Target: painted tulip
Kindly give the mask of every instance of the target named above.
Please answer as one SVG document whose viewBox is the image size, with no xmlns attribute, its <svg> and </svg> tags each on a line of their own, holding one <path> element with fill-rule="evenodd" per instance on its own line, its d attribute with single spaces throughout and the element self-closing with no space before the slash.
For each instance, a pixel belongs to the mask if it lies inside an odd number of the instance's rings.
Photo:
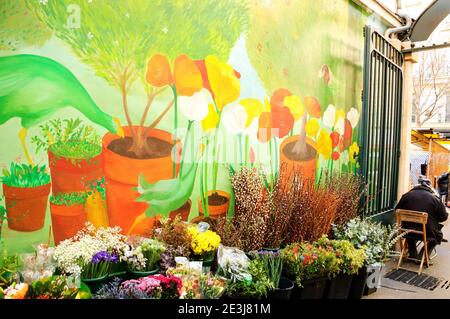
<svg viewBox="0 0 450 319">
<path fill-rule="evenodd" d="M 285 136 L 293 129 L 294 123 L 294 118 L 293 116 L 287 107 L 277 107 L 272 109 L 272 122 L 273 134 L 279 138 L 283 138 Z"/>
<path fill-rule="evenodd" d="M 235 103 L 232 104 L 225 107 L 222 113 L 222 120 L 224 125 L 228 132 L 234 135 L 240 134 L 245 130 L 247 121 L 247 114 L 245 109 L 242 105 Z"/>
<path fill-rule="evenodd" d="M 172 84 L 173 80 L 169 62 L 165 56 L 161 54 L 154 54 L 147 64 L 146 81 L 151 85 L 157 87 L 161 87 Z"/>
<path fill-rule="evenodd" d="M 321 116 L 321 110 L 319 101 L 314 97 L 310 96 L 308 96 L 304 98 L 304 104 L 307 111 L 309 115 L 316 118 L 320 118 Z"/>
<path fill-rule="evenodd" d="M 317 134 L 320 127 L 319 126 L 318 120 L 314 118 L 311 118 L 313 119 L 308 120 L 306 124 L 305 129 L 307 136 L 314 138 Z"/>
<path fill-rule="evenodd" d="M 357 125 L 359 121 L 359 117 L 360 117 L 358 110 L 355 108 L 351 108 L 347 114 L 347 119 L 350 121 L 352 128 L 355 128 Z"/>
<path fill-rule="evenodd" d="M 202 127 L 205 132 L 209 132 L 213 129 L 217 128 L 217 126 L 219 122 L 219 116 L 217 112 L 216 111 L 215 106 L 211 103 L 209 104 L 208 105 L 208 113 L 204 119 L 202 121 Z"/>
<path fill-rule="evenodd" d="M 334 105 L 330 104 L 329 104 L 323 115 L 323 121 L 324 125 L 330 128 L 333 128 L 336 120 L 336 109 Z"/>
<path fill-rule="evenodd" d="M 280 89 L 275 90 L 270 100 L 270 104 L 272 108 L 277 107 L 281 107 L 286 106 L 284 103 L 286 97 L 291 96 L 292 94 L 289 90 L 284 88 L 280 88 Z"/>
<path fill-rule="evenodd" d="M 322 155 L 325 160 L 327 160 L 330 158 L 332 151 L 332 143 L 331 139 L 329 135 L 325 129 L 322 129 L 319 134 L 319 136 L 317 142 L 317 149 L 318 153 Z"/>
<path fill-rule="evenodd" d="M 359 153 L 359 147 L 357 143 L 356 142 L 352 142 L 354 143 L 349 147 L 349 159 L 351 163 L 355 163 L 356 161 L 356 157 Z"/>
<path fill-rule="evenodd" d="M 174 65 L 174 71 L 173 78 L 176 89 L 179 95 L 191 96 L 195 93 L 201 90 L 203 86 L 203 82 L 201 74 L 199 70 L 194 61 L 190 59 L 187 55 L 183 54 L 175 58 Z"/>
<path fill-rule="evenodd" d="M 340 137 L 339 133 L 335 132 L 332 132 L 330 135 L 330 137 L 332 141 L 332 147 L 335 148 L 339 143 Z"/>
<path fill-rule="evenodd" d="M 304 107 L 302 101 L 300 97 L 295 95 L 290 95 L 292 96 L 286 96 L 284 99 L 284 105 L 289 108 L 290 112 L 294 117 L 295 122 L 296 121 L 302 117 L 304 113 Z"/>
<path fill-rule="evenodd" d="M 248 99 L 243 99 L 238 103 L 244 107 L 247 114 L 247 120 L 246 127 L 248 127 L 254 119 L 259 117 L 262 112 L 263 112 L 264 108 L 262 104 L 259 100 L 251 98 L 246 98 Z"/>
<path fill-rule="evenodd" d="M 259 141 L 264 143 L 269 141 L 272 137 L 272 131 L 271 133 L 272 125 L 272 116 L 270 112 L 264 112 L 260 115 L 259 120 L 259 127 L 257 136 Z"/>
<path fill-rule="evenodd" d="M 335 127 L 336 133 L 337 131 L 340 135 L 344 135 L 345 131 L 345 121 L 343 117 L 339 117 L 336 122 Z"/>
<path fill-rule="evenodd" d="M 202 89 L 191 96 L 178 96 L 178 104 L 179 110 L 183 113 L 186 118 L 192 121 L 200 121 L 204 119 L 208 114 L 208 105 L 210 101 L 210 93 L 206 89 Z"/>
</svg>

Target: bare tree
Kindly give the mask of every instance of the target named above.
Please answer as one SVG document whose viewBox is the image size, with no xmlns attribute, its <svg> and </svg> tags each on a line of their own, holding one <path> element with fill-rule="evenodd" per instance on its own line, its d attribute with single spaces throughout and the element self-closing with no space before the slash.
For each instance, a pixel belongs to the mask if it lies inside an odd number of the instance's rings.
<svg viewBox="0 0 450 319">
<path fill-rule="evenodd" d="M 413 79 L 414 86 L 413 97 L 413 114 L 415 114 L 415 119 L 417 127 L 421 127 L 425 123 L 439 113 L 444 104 L 440 104 L 442 99 L 450 89 L 449 58 L 449 49 L 445 49 L 441 50 L 426 51 L 419 54 L 419 62 L 415 67 Z"/>
</svg>

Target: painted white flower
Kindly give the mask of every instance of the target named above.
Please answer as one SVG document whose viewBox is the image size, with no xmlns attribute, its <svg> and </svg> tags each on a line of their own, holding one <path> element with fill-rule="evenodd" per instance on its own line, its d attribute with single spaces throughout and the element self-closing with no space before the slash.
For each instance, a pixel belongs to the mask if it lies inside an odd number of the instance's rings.
<svg viewBox="0 0 450 319">
<path fill-rule="evenodd" d="M 131 14 L 127 13 L 124 15 L 128 18 L 131 16 L 129 15 Z"/>
<path fill-rule="evenodd" d="M 340 135 L 344 135 L 345 129 L 345 120 L 341 115 L 337 120 L 335 125 L 335 129 Z"/>
<path fill-rule="evenodd" d="M 47 5 L 48 1 L 49 0 L 39 0 L 40 4 L 43 5 Z"/>
<path fill-rule="evenodd" d="M 95 36 L 90 32 L 89 31 L 87 35 L 88 39 L 91 39 Z"/>
<path fill-rule="evenodd" d="M 208 105 L 211 100 L 211 96 L 208 90 L 203 89 L 190 96 L 178 96 L 178 106 L 180 110 L 189 120 L 194 121 L 201 121 L 207 116 L 208 112 Z"/>
<path fill-rule="evenodd" d="M 165 26 L 162 30 L 163 33 L 168 34 L 166 33 L 170 30 L 166 27 Z"/>
<path fill-rule="evenodd" d="M 222 120 L 225 127 L 231 134 L 236 135 L 243 133 L 246 127 L 247 117 L 247 113 L 244 107 L 237 103 L 233 103 L 224 108 L 222 112 Z"/>
<path fill-rule="evenodd" d="M 347 119 L 350 121 L 352 128 L 355 128 L 357 125 L 358 124 L 360 115 L 357 109 L 355 108 L 351 108 L 347 114 Z"/>
<path fill-rule="evenodd" d="M 334 105 L 330 104 L 329 104 L 323 115 L 323 122 L 327 127 L 331 128 L 334 126 L 336 118 L 336 109 Z"/>
<path fill-rule="evenodd" d="M 259 127 L 259 118 L 254 118 L 247 128 L 245 128 L 244 133 L 246 135 L 247 135 L 252 139 L 256 140 Z"/>
</svg>

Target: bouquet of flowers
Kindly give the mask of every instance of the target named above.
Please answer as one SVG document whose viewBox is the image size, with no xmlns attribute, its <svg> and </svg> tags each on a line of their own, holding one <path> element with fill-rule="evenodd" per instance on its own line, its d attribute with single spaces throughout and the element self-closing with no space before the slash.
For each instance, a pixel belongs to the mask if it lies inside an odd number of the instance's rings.
<svg viewBox="0 0 450 319">
<path fill-rule="evenodd" d="M 0 287 L 0 300 L 1 298 L 8 299 L 24 299 L 27 294 L 29 286 L 25 283 L 14 283 L 11 285 L 3 291 L 2 291 Z"/>
<path fill-rule="evenodd" d="M 261 250 L 255 251 L 250 252 L 250 257 L 261 260 L 263 264 L 266 273 L 267 273 L 270 280 L 276 289 L 279 285 L 279 284 L 283 268 L 283 260 L 281 254 L 279 250 Z"/>
<path fill-rule="evenodd" d="M 128 290 L 132 289 L 139 290 L 145 294 L 148 298 L 157 299 L 177 299 L 181 296 L 182 283 L 181 279 L 175 276 L 169 275 L 164 276 L 164 275 L 157 274 L 133 280 L 124 281 L 120 286 L 120 289 Z"/>
<path fill-rule="evenodd" d="M 77 298 L 80 291 L 80 289 L 73 284 L 67 277 L 63 276 L 53 276 L 41 279 L 33 282 L 29 286 L 28 292 L 26 297 L 32 299 L 73 299 Z"/>
<path fill-rule="evenodd" d="M 152 271 L 158 269 L 158 264 L 161 259 L 161 254 L 165 252 L 166 248 L 165 244 L 158 240 L 149 238 L 146 238 L 141 240 L 136 244 L 134 248 L 127 252 L 125 257 L 127 265 L 130 269 L 136 271 Z"/>
<path fill-rule="evenodd" d="M 31 284 L 34 281 L 38 280 L 52 276 L 56 268 L 55 263 L 53 259 L 54 253 L 54 248 L 44 244 L 36 245 L 36 252 L 33 254 L 26 254 L 22 255 L 23 268 L 21 272 L 25 283 Z"/>
<path fill-rule="evenodd" d="M 126 242 L 126 237 L 120 233 L 120 227 L 108 228 L 95 228 L 92 224 L 87 223 L 86 227 L 77 233 L 73 238 L 62 241 L 55 249 L 54 258 L 60 271 L 64 274 L 69 274 L 87 276 L 104 272 L 107 264 L 119 263 L 125 259 L 126 252 L 130 250 L 129 246 Z"/>
<path fill-rule="evenodd" d="M 196 259 L 201 259 L 205 260 L 213 258 L 215 252 L 218 248 L 220 244 L 221 240 L 220 236 L 216 233 L 208 229 L 202 229 L 200 223 L 197 227 L 193 225 L 188 227 L 188 233 L 191 239 L 191 249 Z"/>
</svg>

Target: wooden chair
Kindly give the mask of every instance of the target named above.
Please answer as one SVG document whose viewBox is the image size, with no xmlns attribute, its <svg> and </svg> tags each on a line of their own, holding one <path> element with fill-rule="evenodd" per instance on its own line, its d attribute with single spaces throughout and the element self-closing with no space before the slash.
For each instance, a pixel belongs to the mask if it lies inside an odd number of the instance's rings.
<svg viewBox="0 0 450 319">
<path fill-rule="evenodd" d="M 409 210 L 396 209 L 396 217 L 397 223 L 400 228 L 400 232 L 406 232 L 421 235 L 424 247 L 424 253 L 422 257 L 418 273 L 420 275 L 425 262 L 427 267 L 431 266 L 430 265 L 426 232 L 426 226 L 428 218 L 428 214 L 424 212 L 421 212 Z M 405 254 L 407 251 L 407 243 L 406 238 L 400 238 L 400 247 L 401 251 L 400 256 L 397 267 L 398 270 L 401 265 L 403 258 L 413 260 L 417 260 L 417 259 L 406 257 Z M 411 229 L 409 228 L 405 228 L 403 224 L 405 222 L 413 223 L 422 225 L 422 230 Z"/>
</svg>

